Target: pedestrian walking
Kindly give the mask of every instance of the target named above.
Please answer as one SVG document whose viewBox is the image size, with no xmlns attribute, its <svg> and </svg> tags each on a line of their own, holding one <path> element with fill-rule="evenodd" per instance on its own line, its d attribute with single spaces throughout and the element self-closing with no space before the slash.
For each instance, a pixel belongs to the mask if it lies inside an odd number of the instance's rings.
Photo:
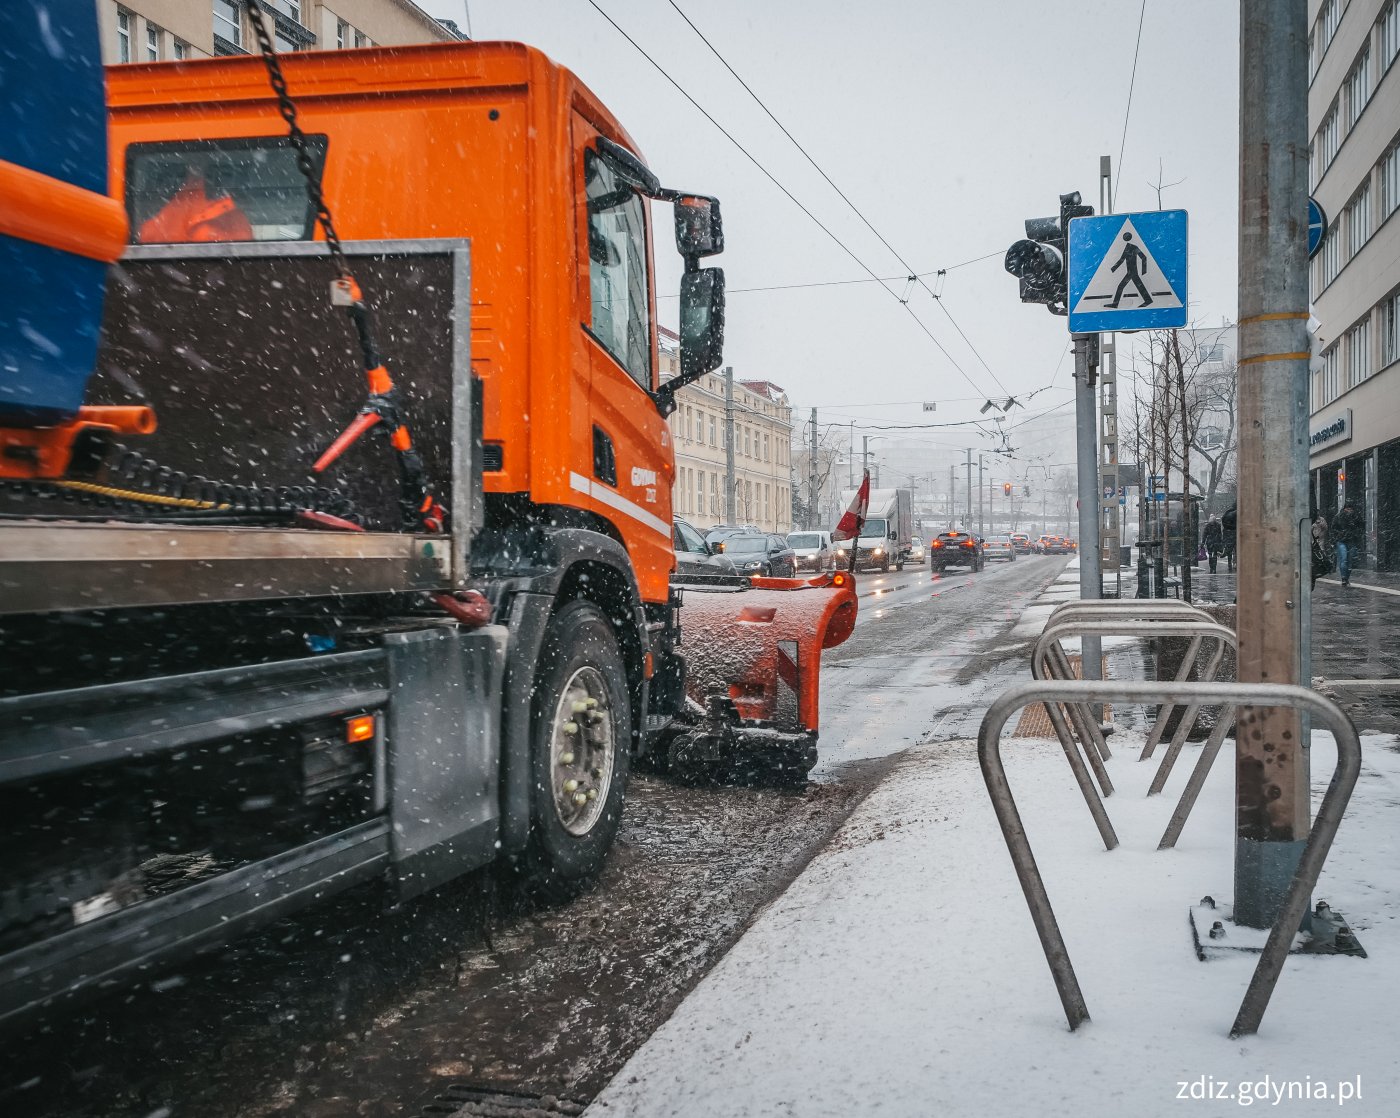
<svg viewBox="0 0 1400 1118">
<path fill-rule="evenodd" d="M 1216 573 L 1219 554 L 1224 550 L 1224 529 L 1218 517 L 1211 515 L 1203 530 L 1202 537 L 1202 545 L 1206 551 L 1209 573 Z"/>
<path fill-rule="evenodd" d="M 1337 558 L 1337 568 L 1343 586 L 1348 586 L 1352 566 L 1359 555 L 1363 540 L 1364 522 L 1350 501 L 1346 501 L 1331 525 L 1331 534 L 1334 539 Z"/>
<path fill-rule="evenodd" d="M 1227 560 L 1227 570 L 1233 572 L 1234 568 L 1237 543 L 1237 506 L 1232 506 L 1222 516 L 1221 521 L 1223 536 L 1223 544 L 1222 551 Z"/>
<path fill-rule="evenodd" d="M 1333 565 L 1329 544 L 1329 525 L 1324 515 L 1319 510 L 1314 517 L 1311 528 L 1311 548 L 1310 553 L 1311 585 L 1315 589 L 1317 579 L 1331 572 Z"/>
</svg>

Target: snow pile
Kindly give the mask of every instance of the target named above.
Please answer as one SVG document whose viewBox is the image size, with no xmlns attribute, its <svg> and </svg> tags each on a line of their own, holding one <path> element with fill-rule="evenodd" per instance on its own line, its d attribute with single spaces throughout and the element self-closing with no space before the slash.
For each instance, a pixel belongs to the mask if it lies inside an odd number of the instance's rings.
<svg viewBox="0 0 1400 1118">
<path fill-rule="evenodd" d="M 1346 1114 L 1400 1113 L 1400 996 L 1400 747 L 1391 736 L 1367 736 L 1362 776 L 1315 895 L 1348 917 L 1370 959 L 1295 957 L 1288 961 L 1258 1036 L 1232 1042 L 1226 1037 L 1257 956 L 1197 962 L 1187 922 L 1188 908 L 1206 894 L 1227 902 L 1232 893 L 1233 775 L 1229 749 L 1224 750 L 1175 852 L 1154 849 L 1200 746 L 1187 748 L 1163 797 L 1143 797 L 1156 764 L 1135 761 L 1142 739 L 1118 734 L 1109 770 L 1120 791 L 1106 802 L 1123 846 L 1105 853 L 1056 742 L 1007 739 L 1004 749 L 1013 790 L 1094 1020 L 1070 1034 L 982 781 L 973 742 L 949 742 L 912 749 L 822 853 L 615 1078 L 589 1112 L 607 1116 L 734 1115 L 976 1114 L 989 1116 L 1226 1114 L 1265 1092 L 1275 1112 L 1298 1114 L 1337 1110 L 1339 1091 L 1358 1091 Z M 1318 731 L 1311 754 L 1316 807 L 1336 759 L 1330 736 Z"/>
</svg>

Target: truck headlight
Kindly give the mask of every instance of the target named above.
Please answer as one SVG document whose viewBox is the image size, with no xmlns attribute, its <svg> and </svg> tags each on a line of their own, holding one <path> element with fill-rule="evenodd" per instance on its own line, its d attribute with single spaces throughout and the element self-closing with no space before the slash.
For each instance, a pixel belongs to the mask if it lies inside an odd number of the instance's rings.
<svg viewBox="0 0 1400 1118">
<path fill-rule="evenodd" d="M 878 556 L 884 554 L 884 549 L 880 547 L 875 547 L 872 552 L 872 554 Z"/>
</svg>

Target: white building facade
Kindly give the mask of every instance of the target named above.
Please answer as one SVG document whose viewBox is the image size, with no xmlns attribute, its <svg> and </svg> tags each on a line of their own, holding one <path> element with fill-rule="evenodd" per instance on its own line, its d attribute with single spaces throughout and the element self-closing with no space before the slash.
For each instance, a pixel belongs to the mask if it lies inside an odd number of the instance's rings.
<svg viewBox="0 0 1400 1118">
<path fill-rule="evenodd" d="M 1400 0 L 1310 0 L 1310 186 L 1330 222 L 1321 249 L 1312 261 L 1311 288 L 1316 328 L 1310 398 L 1310 462 L 1313 502 L 1331 518 L 1349 500 L 1366 518 L 1365 566 L 1400 569 L 1400 311 L 1400 67 Z"/>
<path fill-rule="evenodd" d="M 676 457 L 676 478 L 673 494 L 673 511 L 703 531 L 720 523 L 752 524 L 766 532 L 785 534 L 792 529 L 792 491 L 790 451 L 793 425 L 791 405 L 783 388 L 764 380 L 734 380 L 732 415 L 726 405 L 726 371 L 716 371 L 681 389 L 676 396 L 676 411 L 668 418 Z M 679 357 L 675 335 L 663 328 L 660 332 L 660 368 L 663 381 L 679 373 Z M 732 436 L 734 447 L 732 522 L 728 492 L 727 442 Z"/>
<path fill-rule="evenodd" d="M 256 52 L 257 42 L 243 0 L 97 0 L 104 63 L 164 61 Z M 262 0 L 276 49 L 283 52 L 318 49 L 323 50 L 455 40 L 461 38 L 454 25 L 437 20 L 410 0 Z"/>
</svg>

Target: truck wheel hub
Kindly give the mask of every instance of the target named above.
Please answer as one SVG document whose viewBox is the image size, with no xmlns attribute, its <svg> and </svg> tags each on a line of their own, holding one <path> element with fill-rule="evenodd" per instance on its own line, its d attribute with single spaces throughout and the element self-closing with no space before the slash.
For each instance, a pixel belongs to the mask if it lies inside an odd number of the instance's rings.
<svg viewBox="0 0 1400 1118">
<path fill-rule="evenodd" d="M 554 808 L 561 823 L 569 833 L 579 836 L 588 835 L 602 815 L 611 783 L 615 747 L 613 721 L 609 708 L 608 691 L 602 675 L 595 667 L 584 666 L 575 671 L 564 688 L 556 708 L 551 739 L 551 777 Z"/>
</svg>

